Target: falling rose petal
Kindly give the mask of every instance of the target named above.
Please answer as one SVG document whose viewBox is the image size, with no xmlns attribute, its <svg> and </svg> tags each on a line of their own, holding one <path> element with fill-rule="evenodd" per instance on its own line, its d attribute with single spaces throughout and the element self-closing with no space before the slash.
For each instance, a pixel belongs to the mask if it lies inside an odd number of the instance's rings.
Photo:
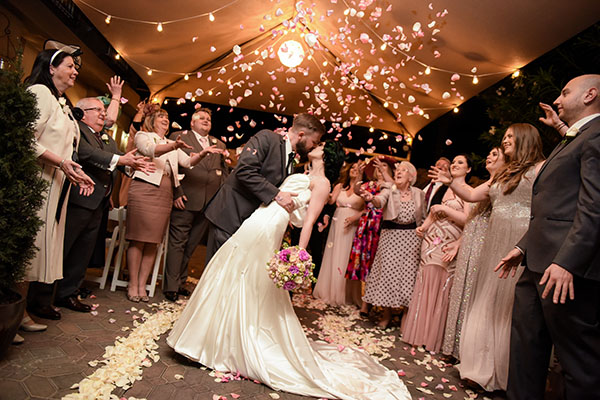
<svg viewBox="0 0 600 400">
<path fill-rule="evenodd" d="M 95 299 L 96 297 L 96 296 L 92 294 L 93 295 L 88 296 L 91 298 L 89 299 Z"/>
<path fill-rule="evenodd" d="M 235 393 L 230 393 L 230 395 L 233 399 L 237 399 L 240 398 L 240 395 Z"/>
<path fill-rule="evenodd" d="M 452 141 L 449 139 L 448 138 L 445 142 L 445 143 L 447 146 L 451 146 L 452 145 Z"/>
<path fill-rule="evenodd" d="M 234 131 L 234 127 L 231 125 L 230 124 L 227 128 L 227 129 L 229 132 L 233 132 Z"/>
<path fill-rule="evenodd" d="M 215 52 L 216 50 L 217 49 L 213 46 L 211 46 L 210 49 L 211 52 Z"/>
<path fill-rule="evenodd" d="M 248 89 L 246 89 L 244 93 L 244 97 L 248 97 L 252 95 L 253 91 L 252 93 L 252 90 Z"/>
<path fill-rule="evenodd" d="M 123 97 L 120 98 L 120 103 L 123 104 L 129 103 L 128 102 L 129 100 L 127 98 Z"/>
<path fill-rule="evenodd" d="M 410 95 L 408 97 L 408 102 L 410 103 L 414 103 L 416 100 L 414 96 Z"/>
<path fill-rule="evenodd" d="M 175 374 L 174 377 L 176 380 L 183 380 L 184 378 L 184 376 L 180 374 Z"/>
<path fill-rule="evenodd" d="M 365 44 L 369 43 L 371 39 L 367 33 L 361 33 L 359 38 L 361 42 Z"/>
<path fill-rule="evenodd" d="M 116 319 L 112 318 L 111 318 L 107 321 L 111 324 L 114 324 L 116 321 Z"/>
<path fill-rule="evenodd" d="M 269 396 L 273 399 L 278 399 L 281 397 L 276 393 L 269 393 Z"/>
<path fill-rule="evenodd" d="M 448 388 L 453 391 L 458 391 L 457 387 L 454 385 L 449 385 Z"/>
<path fill-rule="evenodd" d="M 91 311 L 90 314 L 94 316 L 97 316 L 98 314 L 98 312 L 96 311 Z"/>
<path fill-rule="evenodd" d="M 477 74 L 477 67 L 473 67 L 471 70 L 471 73 L 475 74 L 476 72 Z"/>
<path fill-rule="evenodd" d="M 197 36 L 193 36 L 195 37 L 192 37 L 192 42 L 195 43 L 197 41 L 198 37 Z"/>
<path fill-rule="evenodd" d="M 446 398 L 451 398 L 452 396 L 452 394 L 448 393 L 443 393 L 443 396 Z"/>
<path fill-rule="evenodd" d="M 110 313 L 114 313 L 114 310 L 112 309 L 108 309 L 107 312 Z"/>
<path fill-rule="evenodd" d="M 447 383 L 450 381 L 446 378 L 442 377 L 441 380 L 443 383 Z"/>
<path fill-rule="evenodd" d="M 192 92 L 186 92 L 184 97 L 186 98 L 184 99 L 190 100 L 193 96 Z"/>
<path fill-rule="evenodd" d="M 429 386 L 427 383 L 423 382 L 420 383 L 421 387 L 425 387 Z"/>
<path fill-rule="evenodd" d="M 427 382 L 432 382 L 434 378 L 433 376 L 425 376 L 425 380 L 429 381 Z M 439 244 L 438 242 L 437 244 Z"/>
<path fill-rule="evenodd" d="M 253 128 L 258 124 L 253 120 L 252 119 L 249 123 L 249 125 Z"/>
<path fill-rule="evenodd" d="M 449 99 L 451 96 L 452 95 L 448 92 L 444 92 L 442 95 L 442 98 L 445 100 Z"/>
<path fill-rule="evenodd" d="M 419 22 L 415 22 L 412 28 L 413 31 L 415 32 L 419 32 L 421 29 L 421 23 Z"/>
<path fill-rule="evenodd" d="M 337 348 L 339 352 L 342 352 L 345 348 L 346 347 L 342 345 L 338 345 Z"/>
<path fill-rule="evenodd" d="M 454 73 L 451 77 L 451 81 L 455 82 L 456 81 L 460 80 L 460 75 L 458 73 Z"/>
<path fill-rule="evenodd" d="M 435 386 L 435 389 L 438 390 L 443 390 L 444 388 L 445 387 L 441 384 L 439 384 Z"/>
<path fill-rule="evenodd" d="M 244 29 L 244 25 L 242 24 L 241 23 L 239 27 L 241 31 L 242 30 Z"/>
<path fill-rule="evenodd" d="M 284 14 L 283 10 L 280 9 L 282 8 L 278 8 L 276 11 L 275 15 L 278 17 L 283 15 Z"/>
<path fill-rule="evenodd" d="M 235 99 L 231 99 L 230 98 L 229 103 L 231 107 L 236 107 L 238 103 L 237 102 Z"/>
</svg>

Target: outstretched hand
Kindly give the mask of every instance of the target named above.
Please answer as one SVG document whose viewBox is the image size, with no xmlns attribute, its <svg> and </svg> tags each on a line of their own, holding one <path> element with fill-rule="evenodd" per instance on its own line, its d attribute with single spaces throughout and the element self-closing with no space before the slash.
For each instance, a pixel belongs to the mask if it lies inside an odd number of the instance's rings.
<svg viewBox="0 0 600 400">
<path fill-rule="evenodd" d="M 541 297 L 545 299 L 548 295 L 554 286 L 553 300 L 554 305 L 559 303 L 564 304 L 568 294 L 570 300 L 574 300 L 575 296 L 574 291 L 573 275 L 568 271 L 553 262 L 545 271 L 539 283 L 541 285 L 546 285 Z"/>
<path fill-rule="evenodd" d="M 178 149 L 182 148 L 187 149 L 193 149 L 193 147 L 184 142 L 181 138 L 182 137 L 177 137 L 177 138 L 174 143 L 175 143 L 175 148 L 173 149 Z"/>
<path fill-rule="evenodd" d="M 434 166 L 432 166 L 428 172 L 428 178 L 432 179 L 435 182 L 440 182 L 446 185 L 450 185 L 452 182 L 452 177 L 449 171 L 443 170 Z"/>
<path fill-rule="evenodd" d="M 110 82 L 106 84 L 111 94 L 111 97 L 114 98 L 119 101 L 121 100 L 122 90 L 122 89 L 124 82 L 120 77 L 115 75 L 116 76 L 114 76 L 110 78 Z"/>
<path fill-rule="evenodd" d="M 135 170 L 143 172 L 147 175 L 156 171 L 156 167 L 154 163 L 147 157 L 140 155 L 136 155 L 137 149 L 133 149 L 120 157 L 119 162 L 120 165 L 129 166 Z"/>
<path fill-rule="evenodd" d="M 513 248 L 505 257 L 501 259 L 500 263 L 495 267 L 494 271 L 497 272 L 501 270 L 499 277 L 505 279 L 510 276 L 515 277 L 517 271 L 517 267 L 520 265 L 523 258 L 523 254 L 518 248 Z"/>
</svg>

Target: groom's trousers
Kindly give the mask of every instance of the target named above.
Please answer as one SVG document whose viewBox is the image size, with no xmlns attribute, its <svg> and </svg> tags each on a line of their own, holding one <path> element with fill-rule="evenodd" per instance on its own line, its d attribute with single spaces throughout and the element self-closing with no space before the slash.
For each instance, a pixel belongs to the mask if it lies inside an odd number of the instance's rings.
<svg viewBox="0 0 600 400">
<path fill-rule="evenodd" d="M 207 265 L 213 256 L 218 250 L 232 235 L 213 224 L 209 223 L 208 237 L 207 242 L 206 254 L 205 265 Z"/>
</svg>

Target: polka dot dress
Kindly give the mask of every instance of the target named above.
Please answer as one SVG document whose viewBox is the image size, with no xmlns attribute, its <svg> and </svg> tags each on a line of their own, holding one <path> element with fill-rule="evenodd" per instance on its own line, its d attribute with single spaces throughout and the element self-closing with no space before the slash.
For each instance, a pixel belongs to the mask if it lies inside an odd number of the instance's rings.
<svg viewBox="0 0 600 400">
<path fill-rule="evenodd" d="M 365 292 L 363 299 L 367 303 L 379 306 L 392 307 L 407 307 L 411 299 L 420 260 L 421 239 L 417 236 L 414 229 L 382 229 L 379 244 L 371 270 L 367 278 Z M 393 222 L 404 225 L 415 222 L 415 206 L 413 201 L 400 202 L 400 211 L 398 216 Z"/>
</svg>

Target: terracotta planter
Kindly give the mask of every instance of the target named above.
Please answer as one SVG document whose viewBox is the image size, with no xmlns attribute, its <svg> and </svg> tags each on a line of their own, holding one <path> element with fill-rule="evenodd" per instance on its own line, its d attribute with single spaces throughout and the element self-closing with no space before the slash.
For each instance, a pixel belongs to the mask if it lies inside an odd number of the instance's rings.
<svg viewBox="0 0 600 400">
<path fill-rule="evenodd" d="M 12 292 L 12 302 L 0 303 L 0 359 L 4 358 L 7 351 L 10 346 L 15 335 L 16 334 L 22 320 L 26 304 L 26 299 L 16 292 Z"/>
</svg>

